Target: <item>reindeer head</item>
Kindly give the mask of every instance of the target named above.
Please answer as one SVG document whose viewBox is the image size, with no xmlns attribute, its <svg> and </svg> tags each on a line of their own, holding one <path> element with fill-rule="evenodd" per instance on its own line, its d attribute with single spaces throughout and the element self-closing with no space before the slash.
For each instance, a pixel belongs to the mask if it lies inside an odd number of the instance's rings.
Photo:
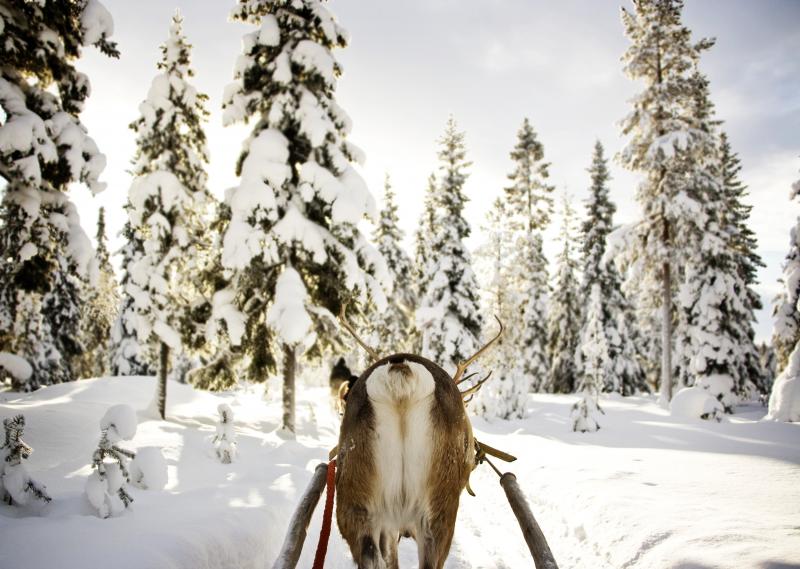
<svg viewBox="0 0 800 569">
<path fill-rule="evenodd" d="M 502 335 L 504 331 L 504 326 L 498 317 L 494 316 L 499 326 L 499 331 L 494 337 L 471 356 L 458 364 L 452 379 L 456 386 L 466 382 L 477 375 L 477 372 L 464 376 L 465 370 L 490 348 Z M 342 305 L 339 318 L 342 325 L 362 348 L 369 354 L 372 363 L 379 361 L 381 357 L 377 350 L 376 350 L 360 338 L 346 317 L 346 305 Z M 463 401 L 465 405 L 471 401 L 474 396 L 491 376 L 493 371 L 489 371 L 485 376 L 471 386 L 460 392 Z M 391 357 L 395 359 L 395 363 L 400 364 L 402 361 L 402 354 L 397 354 Z M 434 365 L 436 364 L 427 360 Z"/>
</svg>

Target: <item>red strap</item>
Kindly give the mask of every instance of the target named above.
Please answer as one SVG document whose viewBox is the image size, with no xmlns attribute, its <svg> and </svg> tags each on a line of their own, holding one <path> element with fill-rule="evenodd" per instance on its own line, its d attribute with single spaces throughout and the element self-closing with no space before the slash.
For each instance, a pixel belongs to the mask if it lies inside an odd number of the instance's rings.
<svg viewBox="0 0 800 569">
<path fill-rule="evenodd" d="M 313 565 L 313 569 L 323 569 L 332 523 L 332 518 L 335 487 L 335 476 L 336 460 L 332 459 L 328 464 L 326 484 L 326 499 L 321 530 L 320 536 Z"/>
</svg>

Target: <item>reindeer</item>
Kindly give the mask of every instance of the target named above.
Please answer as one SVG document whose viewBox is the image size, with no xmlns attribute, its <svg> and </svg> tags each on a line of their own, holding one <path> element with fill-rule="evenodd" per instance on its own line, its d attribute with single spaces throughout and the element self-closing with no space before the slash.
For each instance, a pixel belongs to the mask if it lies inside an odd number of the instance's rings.
<svg viewBox="0 0 800 569">
<path fill-rule="evenodd" d="M 457 386 L 475 375 L 463 376 L 466 369 L 500 337 L 504 328 L 498 319 L 501 331 L 474 355 L 458 365 L 454 376 L 450 377 L 438 364 L 417 355 L 401 353 L 382 358 L 358 337 L 345 318 L 343 308 L 340 317 L 345 327 L 375 361 L 358 379 L 349 392 L 339 439 L 336 482 L 337 501 L 336 508 L 337 523 L 359 569 L 398 569 L 397 549 L 399 537 L 412 537 L 417 543 L 420 569 L 442 569 L 452 541 L 460 496 L 476 463 L 476 445 L 464 405 L 489 377 L 491 373 L 461 393 Z"/>
</svg>

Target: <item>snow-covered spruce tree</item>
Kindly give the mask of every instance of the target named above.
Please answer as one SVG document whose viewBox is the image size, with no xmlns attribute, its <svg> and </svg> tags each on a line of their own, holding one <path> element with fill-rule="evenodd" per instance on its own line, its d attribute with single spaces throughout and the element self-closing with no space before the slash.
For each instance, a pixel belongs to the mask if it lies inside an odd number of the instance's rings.
<svg viewBox="0 0 800 569">
<path fill-rule="evenodd" d="M 598 417 L 602 411 L 598 403 L 599 394 L 609 382 L 608 376 L 614 374 L 615 363 L 610 354 L 610 348 L 607 342 L 608 335 L 603 323 L 604 313 L 602 286 L 601 282 L 594 282 L 591 286 L 589 300 L 585 309 L 585 323 L 582 330 L 578 350 L 582 364 L 581 372 L 578 377 L 577 390 L 581 398 L 572 406 L 571 417 L 574 431 L 593 432 L 600 428 Z"/>
<path fill-rule="evenodd" d="M 46 493 L 46 487 L 32 479 L 22 461 L 28 458 L 34 450 L 21 439 L 25 423 L 24 415 L 18 415 L 13 418 L 4 420 L 5 437 L 4 442 L 0 449 L 0 494 L 5 502 L 9 504 L 26 505 L 32 497 L 47 503 L 51 501 L 51 497 Z"/>
<path fill-rule="evenodd" d="M 380 353 L 407 352 L 412 350 L 412 320 L 416 303 L 416 297 L 414 293 L 413 267 L 409 257 L 402 247 L 404 234 L 400 228 L 394 192 L 387 173 L 384 186 L 384 204 L 380 214 L 380 219 L 373 236 L 373 240 L 384 259 L 393 282 L 393 286 L 386 310 L 373 315 L 374 321 L 372 326 L 377 337 L 376 347 Z"/>
<path fill-rule="evenodd" d="M 515 167 L 508 177 L 510 184 L 503 191 L 509 226 L 509 280 L 516 293 L 513 299 L 516 304 L 511 310 L 518 316 L 507 324 L 509 328 L 507 335 L 516 344 L 518 351 L 516 359 L 521 364 L 519 380 L 528 383 L 528 390 L 539 392 L 547 382 L 550 364 L 547 347 L 547 331 L 548 279 L 547 264 L 542 245 L 542 233 L 550 223 L 553 207 L 553 186 L 547 183 L 549 175 L 549 163 L 544 161 L 544 148 L 526 117 L 518 133 L 518 140 L 510 155 Z"/>
<path fill-rule="evenodd" d="M 92 472 L 86 480 L 85 493 L 90 503 L 103 519 L 121 513 L 134 500 L 126 489 L 130 478 L 127 460 L 135 458 L 135 453 L 118 446 L 118 442 L 130 440 L 135 436 L 138 424 L 135 411 L 129 405 L 116 405 L 109 408 L 100 421 L 101 435 L 98 445 L 92 456 Z"/>
<path fill-rule="evenodd" d="M 414 235 L 413 291 L 418 305 L 419 301 L 424 296 L 430 282 L 431 274 L 428 263 L 433 257 L 432 248 L 432 241 L 439 226 L 437 206 L 437 186 L 435 174 L 431 173 L 429 177 L 424 197 L 422 211 Z M 415 317 L 414 327 L 413 346 L 413 353 L 421 353 L 422 347 L 422 332 L 417 326 Z"/>
<path fill-rule="evenodd" d="M 768 342 L 762 342 L 758 347 L 761 368 L 763 372 L 761 385 L 765 390 L 768 395 L 771 391 L 772 386 L 777 375 L 777 358 L 775 348 Z"/>
<path fill-rule="evenodd" d="M 138 318 L 133 297 L 127 294 L 128 286 L 132 280 L 128 268 L 132 266 L 135 261 L 143 256 L 143 240 L 132 227 L 131 222 L 127 221 L 124 226 L 121 234 L 125 242 L 120 251 L 122 268 L 120 304 L 110 334 L 109 357 L 109 368 L 111 376 L 145 376 L 154 375 L 156 369 L 152 349 L 145 343 L 139 341 L 137 333 Z"/>
<path fill-rule="evenodd" d="M 469 226 L 462 214 L 467 199 L 462 190 L 467 177 L 466 169 L 471 164 L 467 161 L 463 132 L 459 132 L 454 119 L 450 116 L 443 136 L 439 141 L 440 174 L 436 194 L 436 199 L 439 212 L 426 269 L 430 280 L 419 302 L 417 313 L 417 324 L 422 333 L 422 355 L 438 363 L 448 371 L 453 371 L 458 363 L 472 355 L 480 346 L 478 339 L 483 325 L 479 302 L 479 289 L 472 265 L 471 256 L 464 242 L 471 232 Z"/>
<path fill-rule="evenodd" d="M 758 366 L 758 356 L 754 343 L 752 293 L 747 286 L 738 257 L 744 253 L 735 246 L 738 230 L 724 183 L 718 143 L 717 124 L 713 117 L 713 106 L 709 99 L 707 78 L 696 72 L 693 77 L 694 88 L 692 114 L 695 121 L 685 148 L 692 150 L 691 162 L 686 169 L 689 179 L 687 192 L 696 192 L 701 209 L 688 229 L 681 236 L 693 245 L 686 260 L 684 281 L 680 285 L 681 323 L 685 323 L 688 340 L 686 353 L 678 352 L 679 364 L 687 361 L 691 383 L 705 389 L 722 404 L 726 412 L 731 413 L 740 397 L 752 398 L 761 372 L 757 367 L 753 376 L 749 375 L 748 360 Z"/>
<path fill-rule="evenodd" d="M 583 364 L 584 348 L 583 343 L 589 341 L 597 344 L 588 331 L 592 319 L 599 319 L 599 328 L 606 337 L 601 345 L 608 349 L 607 358 L 612 364 L 605 369 L 604 382 L 599 389 L 629 395 L 642 391 L 648 391 L 633 336 L 633 316 L 631 308 L 621 289 L 621 277 L 615 265 L 605 259 L 608 236 L 613 227 L 613 218 L 616 208 L 609 198 L 608 182 L 610 178 L 602 144 L 596 141 L 589 173 L 591 178 L 590 195 L 586 203 L 586 218 L 582 225 L 582 264 L 583 270 L 581 290 L 592 291 L 595 284 L 599 285 L 597 304 L 600 313 L 592 314 L 588 307 L 591 298 L 587 299 L 582 311 L 583 316 L 580 345 L 577 351 L 577 370 L 580 381 L 587 371 Z"/>
<path fill-rule="evenodd" d="M 740 339 L 739 377 L 751 380 L 762 397 L 769 395 L 769 386 L 774 376 L 769 374 L 762 365 L 760 350 L 755 342 L 755 330 L 752 324 L 755 320 L 755 312 L 763 308 L 762 300 L 755 287 L 758 283 L 758 270 L 766 265 L 757 252 L 757 239 L 749 224 L 752 207 L 744 201 L 748 196 L 747 188 L 739 178 L 741 164 L 738 156 L 732 149 L 726 133 L 721 131 L 719 142 L 720 163 L 723 187 L 723 195 L 729 217 L 728 222 L 732 227 L 731 246 L 735 253 L 733 260 L 737 268 L 737 272 L 746 289 L 739 293 L 748 314 L 747 319 L 752 323 L 746 329 L 745 336 Z M 746 385 L 740 383 L 737 387 L 740 395 L 744 397 Z"/>
<path fill-rule="evenodd" d="M 26 389 L 72 379 L 70 359 L 80 351 L 77 335 L 77 316 L 80 312 L 79 278 L 91 278 L 93 274 L 91 244 L 81 228 L 77 212 L 66 193 L 70 183 L 82 182 L 95 194 L 105 188 L 98 178 L 106 162 L 78 118 L 90 90 L 88 78 L 73 66 L 84 46 L 94 45 L 107 55 L 117 57 L 115 44 L 107 40 L 114 26 L 110 15 L 98 0 L 83 2 L 44 3 L 40 2 L 5 2 L 0 5 L 1 36 L 0 49 L 0 171 L 4 188 L 0 213 L 0 295 L 0 351 L 20 351 L 10 331 L 18 317 L 16 313 L 20 293 L 40 296 L 41 307 L 46 313 L 36 341 L 43 351 L 54 354 L 47 365 L 36 365 Z"/>
<path fill-rule="evenodd" d="M 221 404 L 218 406 L 219 420 L 216 429 L 216 433 L 212 441 L 214 445 L 216 454 L 219 460 L 224 464 L 229 464 L 233 462 L 237 455 L 237 447 L 236 436 L 233 422 L 234 418 L 232 410 L 228 404 Z"/>
<path fill-rule="evenodd" d="M 478 414 L 487 418 L 523 418 L 530 384 L 525 378 L 516 339 L 507 332 L 518 330 L 510 325 L 517 322 L 518 316 L 513 309 L 520 304 L 516 297 L 517 293 L 511 285 L 510 276 L 510 255 L 513 244 L 510 237 L 509 217 L 504 199 L 496 198 L 487 216 L 484 230 L 487 240 L 476 251 L 475 262 L 478 273 L 481 277 L 485 314 L 495 316 L 506 325 L 506 330 L 485 357 L 485 367 L 492 370 L 494 376 L 474 397 L 471 407 Z M 492 326 L 497 326 L 491 317 Z"/>
<path fill-rule="evenodd" d="M 340 345 L 343 335 L 336 329 L 335 316 L 345 304 L 356 320 L 371 296 L 383 310 L 382 282 L 390 284 L 385 262 L 356 227 L 365 214 L 376 216 L 375 200 L 350 162 L 361 159 L 361 152 L 346 139 L 351 127 L 350 119 L 334 100 L 335 82 L 341 70 L 331 51 L 346 44 L 346 34 L 320 0 L 240 0 L 231 18 L 258 27 L 243 37 L 243 52 L 236 62 L 234 82 L 226 88 L 223 103 L 225 124 L 254 121 L 254 128 L 244 145 L 237 167 L 240 183 L 225 195 L 232 216 L 223 240 L 222 265 L 232 273 L 229 293 L 239 312 L 222 314 L 232 345 L 239 345 L 249 360 L 249 379 L 263 382 L 281 359 L 284 382 L 284 428 L 294 431 L 295 372 L 298 355 L 305 350 L 307 358 L 319 359 L 327 348 Z M 236 314 L 245 324 L 231 323 Z"/>
<path fill-rule="evenodd" d="M 119 306 L 119 296 L 116 279 L 111 263 L 106 243 L 105 210 L 101 207 L 99 211 L 96 236 L 97 244 L 95 255 L 98 267 L 98 276 L 97 285 L 86 290 L 87 298 L 81 320 L 81 341 L 85 350 L 74 364 L 76 376 L 84 378 L 105 376 L 108 370 L 108 351 L 111 328 L 116 320 L 116 312 Z"/>
<path fill-rule="evenodd" d="M 774 300 L 773 311 L 774 325 L 773 329 L 772 342 L 777 358 L 777 368 L 778 374 L 787 366 L 790 354 L 800 341 L 800 286 L 800 216 L 790 232 L 789 250 L 784 261 L 779 293 Z M 790 200 L 796 199 L 800 193 L 800 179 L 791 186 Z"/>
<path fill-rule="evenodd" d="M 128 221 L 136 239 L 140 240 L 142 249 L 136 253 L 127 269 L 129 279 L 125 285 L 125 291 L 132 299 L 136 317 L 135 328 L 140 342 L 157 345 L 159 354 L 157 404 L 160 417 L 165 419 L 166 387 L 171 351 L 178 352 L 182 345 L 180 330 L 182 317 L 188 309 L 188 300 L 184 297 L 192 291 L 193 260 L 203 239 L 203 216 L 209 197 L 204 165 L 207 161 L 207 152 L 202 123 L 207 113 L 205 106 L 206 97 L 187 82 L 193 75 L 190 65 L 191 45 L 187 42 L 182 30 L 182 18 L 176 13 L 172 20 L 168 41 L 161 46 L 162 58 L 157 67 L 161 72 L 154 78 L 145 101 L 140 105 L 141 117 L 130 125 L 136 134 L 137 151 L 133 163 L 134 180 L 131 186 L 127 205 Z"/>
<path fill-rule="evenodd" d="M 49 324 L 43 315 L 42 304 L 42 295 L 36 292 L 28 292 L 21 290 L 17 290 L 17 301 L 15 307 L 15 320 L 10 335 L 14 340 L 12 345 L 16 355 L 25 359 L 30 366 L 32 373 L 21 376 L 11 374 L 11 387 L 13 391 L 32 391 L 46 385 L 40 382 L 48 376 L 47 371 L 59 364 L 61 358 L 52 341 L 42 341 L 43 338 L 52 338 Z"/>
<path fill-rule="evenodd" d="M 562 208 L 562 224 L 561 233 L 562 249 L 557 261 L 557 270 L 553 286 L 553 291 L 548 314 L 548 342 L 547 346 L 551 364 L 547 387 L 547 391 L 558 393 L 571 393 L 575 390 L 577 369 L 576 362 L 576 350 L 578 346 L 580 330 L 581 308 L 577 290 L 578 264 L 574 257 L 575 237 L 575 212 L 569 202 L 569 198 L 564 196 Z"/>
<path fill-rule="evenodd" d="M 781 421 L 800 422 L 800 332 L 798 328 L 800 313 L 797 302 L 800 297 L 800 216 L 790 233 L 790 249 L 784 264 L 783 275 L 781 281 L 781 290 L 776 300 L 774 312 L 775 321 L 773 335 L 773 344 L 778 356 L 778 369 L 780 369 L 781 357 L 787 349 L 789 342 L 794 341 L 794 345 L 772 387 L 767 418 Z M 791 188 L 790 199 L 794 199 L 800 195 L 800 178 Z"/>
<path fill-rule="evenodd" d="M 644 178 L 637 189 L 636 198 L 642 209 L 642 216 L 637 224 L 632 256 L 641 258 L 633 264 L 646 274 L 637 276 L 639 283 L 638 298 L 649 301 L 651 310 L 661 310 L 661 364 L 660 397 L 664 405 L 672 396 L 673 374 L 672 350 L 676 284 L 681 278 L 681 267 L 675 265 L 687 255 L 690 246 L 686 240 L 676 238 L 681 233 L 680 222 L 691 222 L 697 215 L 698 205 L 687 193 L 687 164 L 691 163 L 691 149 L 687 148 L 692 122 L 688 112 L 692 95 L 692 81 L 690 75 L 702 51 L 710 47 L 714 42 L 705 39 L 695 44 L 691 43 L 690 31 L 681 24 L 682 0 L 634 0 L 634 12 L 622 9 L 622 22 L 631 44 L 623 56 L 624 71 L 631 79 L 644 82 L 644 89 L 632 99 L 633 111 L 622 121 L 622 132 L 630 138 L 620 157 L 622 164 L 632 171 L 639 172 Z M 644 334 L 656 332 L 647 329 Z"/>
</svg>

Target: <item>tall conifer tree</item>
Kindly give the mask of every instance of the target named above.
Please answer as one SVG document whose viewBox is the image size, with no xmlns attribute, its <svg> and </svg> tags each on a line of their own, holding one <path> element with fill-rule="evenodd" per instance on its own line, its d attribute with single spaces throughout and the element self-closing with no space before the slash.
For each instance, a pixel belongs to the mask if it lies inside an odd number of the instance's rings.
<svg viewBox="0 0 800 569">
<path fill-rule="evenodd" d="M 341 342 L 334 317 L 345 304 L 356 319 L 371 295 L 381 310 L 385 301 L 380 282 L 390 281 L 382 257 L 366 240 L 356 226 L 366 213 L 374 217 L 377 209 L 368 189 L 350 162 L 362 160 L 362 153 L 346 139 L 352 123 L 334 99 L 336 80 L 342 71 L 331 50 L 346 46 L 346 33 L 320 0 L 240 0 L 232 13 L 232 19 L 258 27 L 243 37 L 243 52 L 237 60 L 234 82 L 226 88 L 223 100 L 225 124 L 254 121 L 253 131 L 245 143 L 236 169 L 241 181 L 225 197 L 232 216 L 223 240 L 222 265 L 232 272 L 230 290 L 243 327 L 233 323 L 234 312 L 223 317 L 233 344 L 240 344 L 249 361 L 249 378 L 262 382 L 282 359 L 284 409 L 283 426 L 294 431 L 295 372 L 299 353 L 318 359 L 326 349 Z"/>
<path fill-rule="evenodd" d="M 132 299 L 136 317 L 136 330 L 139 341 L 153 345 L 159 354 L 157 403 L 160 416 L 166 418 L 166 382 L 170 361 L 170 351 L 178 352 L 182 345 L 180 325 L 188 303 L 183 295 L 189 285 L 187 265 L 197 254 L 203 233 L 202 217 L 209 199 L 204 165 L 208 159 L 202 123 L 207 114 L 205 107 L 206 97 L 187 82 L 194 75 L 190 66 L 191 47 L 183 33 L 181 16 L 176 13 L 172 20 L 168 39 L 161 47 L 162 57 L 157 67 L 161 72 L 154 78 L 146 99 L 140 106 L 142 116 L 130 125 L 136 134 L 137 150 L 134 160 L 134 179 L 129 194 L 128 211 L 130 227 L 142 246 L 126 269 L 130 277 L 124 290 Z"/>
<path fill-rule="evenodd" d="M 690 75 L 702 51 L 713 45 L 713 41 L 704 39 L 695 44 L 691 43 L 690 32 L 681 22 L 682 0 L 634 0 L 634 13 L 622 9 L 622 21 L 631 44 L 623 56 L 625 73 L 632 79 L 643 81 L 646 87 L 633 99 L 633 110 L 623 121 L 622 133 L 629 136 L 628 144 L 621 154 L 621 161 L 626 167 L 643 175 L 644 179 L 637 189 L 636 198 L 642 208 L 642 217 L 637 224 L 632 256 L 640 258 L 636 265 L 645 273 L 639 276 L 639 298 L 649 302 L 651 311 L 660 310 L 661 342 L 661 356 L 660 399 L 665 404 L 671 399 L 673 384 L 673 327 L 676 286 L 682 276 L 679 263 L 688 251 L 686 241 L 676 238 L 685 228 L 681 228 L 682 222 L 694 223 L 698 207 L 694 193 L 687 185 L 687 166 L 695 159 L 690 132 L 692 122 L 690 109 L 693 89 Z M 656 332 L 647 329 L 644 334 Z"/>
<path fill-rule="evenodd" d="M 752 206 L 744 202 L 748 197 L 747 187 L 740 180 L 741 163 L 739 157 L 732 149 L 726 133 L 721 131 L 719 139 L 719 156 L 723 187 L 723 198 L 727 205 L 728 219 L 732 232 L 730 244 L 734 251 L 733 261 L 736 266 L 736 270 L 745 288 L 741 293 L 744 309 L 751 324 L 747 328 L 744 336 L 741 340 L 741 353 L 743 357 L 739 360 L 739 377 L 751 379 L 763 397 L 769 393 L 769 385 L 772 377 L 762 364 L 760 351 L 755 341 L 755 313 L 763 308 L 760 296 L 754 287 L 758 284 L 758 270 L 766 265 L 757 252 L 757 239 L 749 224 Z M 740 393 L 743 386 L 739 384 Z"/>
<path fill-rule="evenodd" d="M 510 154 L 515 168 L 508 176 L 510 183 L 504 190 L 505 207 L 508 215 L 510 268 L 509 279 L 517 294 L 513 298 L 517 305 L 511 311 L 520 316 L 508 323 L 509 329 L 506 335 L 519 348 L 520 379 L 527 382 L 529 390 L 540 390 L 547 381 L 550 363 L 547 351 L 547 328 L 548 278 L 547 261 L 544 255 L 542 234 L 549 224 L 553 209 L 553 186 L 548 183 L 549 173 L 549 163 L 544 161 L 544 147 L 526 117 L 519 131 L 516 145 Z"/>
<path fill-rule="evenodd" d="M 0 105 L 4 121 L 0 127 L 0 172 L 5 184 L 0 211 L 0 256 L 14 261 L 0 264 L 0 350 L 36 358 L 29 382 L 16 388 L 28 389 L 72 379 L 71 360 L 83 350 L 77 341 L 81 280 L 93 280 L 96 274 L 90 242 L 81 228 L 77 212 L 68 195 L 68 186 L 74 182 L 84 183 L 94 195 L 106 186 L 98 180 L 106 161 L 78 118 L 90 91 L 89 79 L 74 67 L 84 46 L 95 45 L 107 56 L 119 56 L 114 43 L 108 41 L 114 26 L 109 12 L 96 0 L 85 2 L 5 2 L 2 7 L 2 40 L 0 44 Z M 16 333 L 27 310 L 43 310 L 41 325 L 25 325 L 27 332 L 24 337 Z"/>
<path fill-rule="evenodd" d="M 438 213 L 437 222 L 431 245 L 431 257 L 427 260 L 426 271 L 430 280 L 420 300 L 420 306 L 417 312 L 417 323 L 422 333 L 422 355 L 438 363 L 449 371 L 454 370 L 457 364 L 474 353 L 479 347 L 478 338 L 481 332 L 482 320 L 479 303 L 479 289 L 472 265 L 471 256 L 464 242 L 470 233 L 470 227 L 462 215 L 467 198 L 464 193 L 463 187 L 468 175 L 466 171 L 470 164 L 467 160 L 463 132 L 459 132 L 454 119 L 450 116 L 443 136 L 439 142 L 440 173 L 435 196 Z"/>
<path fill-rule="evenodd" d="M 393 282 L 393 286 L 386 310 L 374 315 L 375 322 L 374 329 L 377 335 L 379 350 L 382 353 L 400 352 L 413 350 L 412 325 L 416 301 L 414 290 L 413 267 L 409 257 L 402 247 L 404 235 L 399 226 L 398 208 L 395 202 L 395 194 L 387 173 L 384 185 L 384 205 L 380 212 L 380 219 L 372 238 L 384 259 Z"/>
<path fill-rule="evenodd" d="M 548 385 L 548 391 L 559 393 L 571 393 L 575 390 L 577 371 L 575 356 L 579 338 L 581 310 L 577 289 L 578 265 L 574 255 L 575 239 L 575 212 L 569 202 L 569 198 L 564 196 L 562 208 L 562 224 L 560 238 L 562 242 L 562 249 L 559 256 L 548 317 L 548 352 L 551 363 Z"/>
<path fill-rule="evenodd" d="M 780 374 L 789 363 L 789 357 L 800 341 L 800 286 L 800 216 L 795 226 L 791 228 L 790 235 L 789 249 L 783 264 L 783 271 L 780 281 L 780 290 L 774 301 L 773 312 L 774 323 L 772 340 L 776 354 L 776 371 Z M 800 194 L 800 179 L 792 185 L 790 199 L 795 200 Z"/>
<path fill-rule="evenodd" d="M 749 398 L 755 395 L 762 373 L 754 341 L 753 291 L 748 288 L 748 266 L 753 260 L 743 247 L 741 230 L 744 222 L 736 209 L 740 204 L 732 200 L 726 182 L 718 126 L 710 99 L 708 79 L 697 71 L 692 78 L 694 90 L 693 94 L 691 143 L 694 159 L 687 169 L 692 191 L 697 192 L 701 208 L 693 234 L 687 231 L 683 234 L 693 246 L 686 261 L 685 276 L 679 293 L 683 311 L 681 322 L 685 322 L 687 339 L 681 343 L 687 349 L 678 363 L 686 362 L 691 382 L 706 389 L 721 402 L 727 412 L 731 412 L 740 398 Z"/>
<path fill-rule="evenodd" d="M 108 367 L 108 353 L 110 334 L 119 306 L 119 296 L 116 279 L 110 261 L 110 257 L 106 242 L 105 210 L 101 206 L 98 217 L 96 239 L 97 243 L 96 254 L 98 269 L 98 278 L 96 286 L 88 289 L 85 308 L 81 318 L 81 338 L 85 350 L 76 363 L 76 371 L 79 377 L 101 377 L 107 375 Z"/>
<path fill-rule="evenodd" d="M 583 317 L 580 345 L 576 355 L 579 375 L 592 372 L 593 376 L 585 381 L 594 381 L 599 369 L 603 372 L 600 390 L 617 392 L 626 395 L 647 390 L 644 374 L 640 364 L 633 335 L 633 316 L 630 305 L 621 290 L 621 278 L 614 264 L 605 259 L 608 235 L 613 230 L 613 216 L 617 208 L 609 198 L 608 182 L 610 178 L 602 144 L 597 140 L 589 170 L 591 179 L 590 196 L 586 203 L 586 218 L 582 225 L 582 291 L 593 291 L 594 285 L 598 285 L 597 298 L 593 305 L 587 299 L 582 311 Z M 608 351 L 605 356 L 611 364 L 606 366 L 594 365 L 591 371 L 584 366 L 584 359 L 590 355 L 584 348 L 589 347 L 588 343 L 592 343 L 591 356 L 597 359 L 597 346 L 601 346 Z M 595 336 L 598 330 L 605 334 L 601 343 Z"/>
</svg>

